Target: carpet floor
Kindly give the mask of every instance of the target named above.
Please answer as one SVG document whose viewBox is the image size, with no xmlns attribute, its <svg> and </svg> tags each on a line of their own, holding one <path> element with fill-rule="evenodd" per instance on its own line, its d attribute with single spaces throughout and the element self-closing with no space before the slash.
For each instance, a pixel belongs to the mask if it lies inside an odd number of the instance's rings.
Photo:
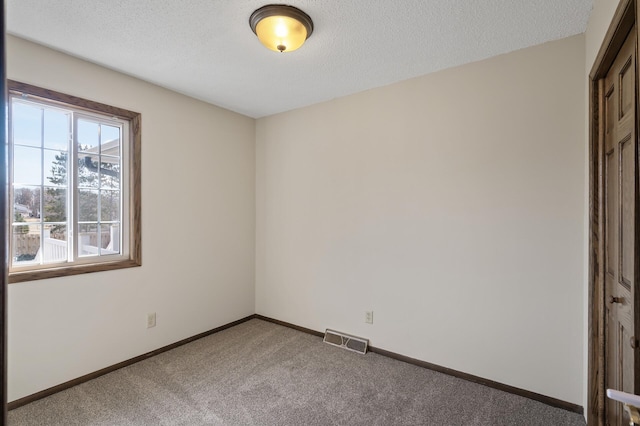
<svg viewBox="0 0 640 426">
<path fill-rule="evenodd" d="M 324 344 L 320 338 L 257 319 L 252 320 L 116 371 L 9 412 L 10 425 L 357 425 L 577 425 L 586 424 L 581 415 L 372 353 L 362 355 Z"/>
</svg>

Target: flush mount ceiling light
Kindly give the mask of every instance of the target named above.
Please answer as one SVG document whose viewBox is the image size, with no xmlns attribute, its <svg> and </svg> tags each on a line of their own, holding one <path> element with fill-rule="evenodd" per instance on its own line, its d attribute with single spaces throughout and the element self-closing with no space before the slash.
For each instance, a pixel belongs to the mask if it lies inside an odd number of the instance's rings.
<svg viewBox="0 0 640 426">
<path fill-rule="evenodd" d="M 294 7 L 285 5 L 266 5 L 253 12 L 249 20 L 250 26 L 264 46 L 274 51 L 285 52 L 293 51 L 301 47 L 306 40 L 313 33 L 313 23 L 310 17 L 302 11 Z"/>
</svg>

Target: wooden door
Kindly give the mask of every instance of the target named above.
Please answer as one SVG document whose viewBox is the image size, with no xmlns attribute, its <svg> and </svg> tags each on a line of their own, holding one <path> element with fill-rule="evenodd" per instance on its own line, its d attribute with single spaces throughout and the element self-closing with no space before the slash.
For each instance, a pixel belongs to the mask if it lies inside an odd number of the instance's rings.
<svg viewBox="0 0 640 426">
<path fill-rule="evenodd" d="M 634 309 L 636 293 L 636 271 L 635 258 L 636 242 L 635 233 L 637 186 L 636 179 L 637 160 L 636 155 L 636 32 L 634 28 L 629 34 L 612 65 L 605 79 L 604 120 L 604 157 L 603 162 L 604 184 L 604 228 L 605 298 L 606 302 L 605 323 L 605 333 L 606 387 L 632 393 L 640 391 L 637 385 L 639 351 L 635 327 L 637 313 Z M 629 425 L 629 420 L 620 403 L 608 400 L 606 410 L 607 425 Z"/>
</svg>

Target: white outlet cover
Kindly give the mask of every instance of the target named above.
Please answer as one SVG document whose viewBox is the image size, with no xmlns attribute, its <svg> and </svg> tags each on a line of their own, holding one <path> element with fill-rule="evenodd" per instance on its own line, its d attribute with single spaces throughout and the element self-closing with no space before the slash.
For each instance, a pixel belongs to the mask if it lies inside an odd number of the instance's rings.
<svg viewBox="0 0 640 426">
<path fill-rule="evenodd" d="M 365 312 L 365 322 L 369 324 L 373 324 L 373 311 L 369 311 Z"/>
<path fill-rule="evenodd" d="M 156 314 L 154 313 L 149 313 L 147 316 L 147 328 L 151 328 L 156 326 Z"/>
</svg>

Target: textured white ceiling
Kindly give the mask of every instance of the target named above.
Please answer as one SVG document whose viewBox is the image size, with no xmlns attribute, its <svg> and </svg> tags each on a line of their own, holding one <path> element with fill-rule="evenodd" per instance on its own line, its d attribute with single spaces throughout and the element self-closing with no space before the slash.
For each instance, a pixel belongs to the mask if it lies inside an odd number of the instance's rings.
<svg viewBox="0 0 640 426">
<path fill-rule="evenodd" d="M 290 0 L 286 3 L 302 9 L 312 17 L 315 26 L 313 34 L 300 50 L 286 54 L 269 51 L 262 46 L 250 29 L 248 21 L 252 11 L 270 2 L 261 0 L 7 0 L 7 25 L 9 33 L 28 39 L 185 94 L 254 117 L 260 117 L 335 98 L 526 47 L 584 32 L 594 0 Z"/>
</svg>

